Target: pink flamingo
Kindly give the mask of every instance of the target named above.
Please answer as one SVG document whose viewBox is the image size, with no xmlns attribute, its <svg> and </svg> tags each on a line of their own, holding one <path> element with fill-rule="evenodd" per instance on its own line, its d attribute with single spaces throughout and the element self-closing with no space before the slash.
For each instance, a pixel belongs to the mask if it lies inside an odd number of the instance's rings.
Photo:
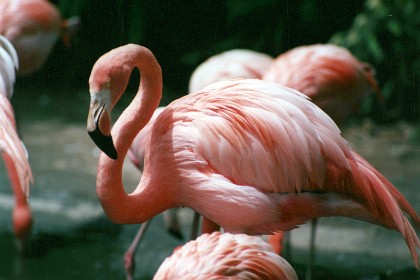
<svg viewBox="0 0 420 280">
<path fill-rule="evenodd" d="M 263 74 L 269 67 L 273 58 L 267 55 L 250 50 L 240 49 L 234 49 L 213 56 L 206 60 L 197 67 L 191 76 L 189 86 L 189 92 L 194 92 L 213 82 L 237 78 L 261 78 Z M 138 169 L 143 170 L 144 156 L 148 138 L 152 127 L 155 120 L 158 116 L 165 108 L 163 107 L 158 107 L 146 126 L 140 131 L 133 141 L 128 152 L 128 156 Z M 148 225 L 147 222 L 141 225 L 133 241 L 125 254 L 124 261 L 127 279 L 132 279 L 134 259 L 134 255 L 138 245 Z M 170 232 L 178 236 L 180 235 L 179 224 L 177 213 L 177 207 L 164 212 L 165 221 Z M 195 239 L 197 235 L 197 231 L 199 216 L 195 213 L 190 239 Z M 209 229 L 203 231 L 211 232 L 215 229 L 211 226 Z M 206 221 L 203 226 L 206 227 Z"/>
<path fill-rule="evenodd" d="M 286 52 L 275 58 L 269 69 L 263 74 L 263 79 L 269 81 L 278 83 L 285 86 L 290 87 L 299 91 L 310 97 L 312 101 L 322 109 L 334 120 L 336 124 L 341 125 L 351 116 L 358 112 L 360 107 L 361 101 L 372 92 L 376 92 L 379 98 L 381 96 L 378 84 L 375 79 L 373 69 L 367 64 L 360 61 L 355 57 L 346 49 L 338 46 L 327 44 L 316 44 L 314 45 L 297 47 Z M 316 220 L 314 220 L 311 227 L 310 250 L 307 275 L 307 279 L 311 278 L 312 265 L 314 260 L 316 224 Z M 285 239 L 280 235 L 276 235 L 269 238 L 270 243 L 275 247 L 276 252 L 280 253 L 282 249 L 281 243 Z"/>
<path fill-rule="evenodd" d="M 311 219 L 329 216 L 343 216 L 374 223 L 401 233 L 412 255 L 414 264 L 419 266 L 417 249 L 420 245 L 417 235 L 403 212 L 407 213 L 416 224 L 420 226 L 420 219 L 409 203 L 387 179 L 348 146 L 331 118 L 299 92 L 277 84 L 253 79 L 242 79 L 219 82 L 174 101 L 155 120 L 145 154 L 144 171 L 138 186 L 132 193 L 126 194 L 122 181 L 122 170 L 124 159 L 133 140 L 139 131 L 148 123 L 159 103 L 162 95 L 162 78 L 160 66 L 151 52 L 146 48 L 137 45 L 129 44 L 106 53 L 94 64 L 89 81 L 91 100 L 87 123 L 87 129 L 92 139 L 104 153 L 100 153 L 97 176 L 97 195 L 106 214 L 114 223 L 142 223 L 170 208 L 179 207 L 191 208 L 213 223 L 221 226 L 226 232 L 256 235 L 291 230 Z M 124 111 L 111 129 L 111 111 L 125 91 L 130 75 L 134 67 L 140 68 L 141 78 L 138 94 Z"/>
<path fill-rule="evenodd" d="M 270 245 L 264 242 L 261 238 L 242 234 L 234 234 L 215 232 L 211 234 L 203 234 L 195 240 L 175 249 L 172 255 L 162 263 L 154 277 L 155 280 L 174 279 L 219 279 L 223 278 L 248 279 L 256 279 L 297 280 L 298 278 L 294 270 L 289 263 L 273 251 Z"/>
<path fill-rule="evenodd" d="M 26 149 L 19 137 L 17 132 L 13 109 L 9 99 L 13 93 L 13 86 L 15 79 L 15 70 L 18 66 L 18 60 L 16 52 L 10 42 L 4 37 L 0 35 L 0 150 L 3 157 L 15 198 L 15 205 L 12 219 L 14 232 L 17 239 L 17 247 L 19 252 L 22 253 L 24 249 L 32 228 L 32 217 L 30 208 L 28 204 L 27 197 L 29 194 L 29 184 L 33 181 L 32 172 L 27 157 Z"/>
<path fill-rule="evenodd" d="M 207 59 L 196 68 L 190 78 L 189 87 L 189 92 L 194 92 L 214 82 L 238 78 L 261 78 L 270 66 L 273 60 L 273 58 L 265 54 L 245 49 L 233 49 L 213 56 Z"/>
<path fill-rule="evenodd" d="M 32 73 L 38 69 L 44 64 L 54 45 L 59 37 L 63 38 L 64 43 L 69 44 L 70 38 L 79 25 L 79 17 L 73 17 L 67 20 L 62 19 L 60 13 L 56 7 L 47 0 L 2 0 L 0 3 L 0 34 L 8 38 L 15 48 L 18 54 L 20 65 L 18 73 L 20 75 Z"/>
<path fill-rule="evenodd" d="M 374 70 L 366 63 L 360 61 L 350 53 L 347 49 L 337 46 L 329 44 L 317 44 L 313 45 L 297 47 L 286 52 L 278 56 L 273 62 L 262 78 L 264 80 L 278 83 L 285 86 L 290 87 L 299 91 L 310 97 L 312 101 L 327 113 L 337 124 L 341 125 L 352 115 L 358 112 L 360 108 L 361 101 L 372 92 L 376 92 L 381 98 L 380 90 L 374 75 Z"/>
</svg>

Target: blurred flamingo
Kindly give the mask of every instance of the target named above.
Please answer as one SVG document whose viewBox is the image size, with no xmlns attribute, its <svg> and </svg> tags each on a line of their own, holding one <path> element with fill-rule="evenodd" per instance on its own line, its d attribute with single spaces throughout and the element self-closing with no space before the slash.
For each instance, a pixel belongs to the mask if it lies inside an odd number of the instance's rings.
<svg viewBox="0 0 420 280">
<path fill-rule="evenodd" d="M 27 197 L 29 194 L 29 186 L 33 179 L 31 169 L 27 157 L 26 149 L 19 137 L 17 132 L 13 109 L 9 100 L 12 96 L 13 92 L 13 86 L 15 79 L 15 70 L 18 66 L 18 60 L 17 55 L 11 43 L 4 37 L 0 35 L 0 150 L 3 157 L 15 198 L 15 205 L 12 219 L 14 232 L 17 239 L 17 247 L 19 252 L 22 253 L 24 249 L 32 228 L 32 217 L 30 208 L 28 204 Z"/>
<path fill-rule="evenodd" d="M 69 44 L 71 37 L 79 25 L 79 17 L 73 17 L 67 20 L 61 18 L 60 13 L 56 7 L 47 0 L 2 0 L 0 3 L 0 34 L 8 38 L 15 48 L 19 57 L 20 65 L 18 73 L 20 75 L 32 73 L 38 69 L 43 65 L 59 37 L 61 37 L 65 44 Z"/>
<path fill-rule="evenodd" d="M 377 93 L 378 97 L 381 98 L 379 87 L 374 75 L 374 70 L 369 64 L 360 61 L 350 53 L 347 49 L 337 46 L 329 44 L 317 44 L 313 45 L 297 47 L 286 52 L 275 58 L 269 69 L 265 73 L 262 78 L 264 80 L 278 83 L 285 86 L 290 87 L 299 91 L 310 97 L 312 101 L 327 113 L 338 125 L 342 125 L 349 117 L 359 112 L 361 103 L 364 98 L 373 92 Z"/>
<path fill-rule="evenodd" d="M 261 238 L 242 234 L 234 234 L 215 232 L 211 234 L 203 234 L 195 240 L 189 242 L 183 246 L 176 248 L 171 256 L 165 259 L 159 268 L 153 279 L 157 280 L 172 279 L 213 279 L 230 278 L 247 280 L 246 279 L 298 280 L 298 278 L 294 270 L 289 263 L 273 251 L 270 245 L 264 242 Z"/>
<path fill-rule="evenodd" d="M 129 44 L 106 53 L 94 64 L 89 81 L 91 100 L 87 123 L 87 129 L 92 139 L 104 153 L 99 156 L 97 179 L 97 195 L 106 214 L 115 223 L 142 223 L 167 209 L 175 207 L 189 207 L 210 221 L 222 227 L 226 232 L 256 235 L 291 230 L 311 219 L 329 216 L 343 216 L 374 223 L 401 233 L 412 255 L 414 264 L 419 266 L 417 249 L 420 245 L 417 235 L 403 212 L 407 213 L 416 224 L 420 226 L 420 219 L 409 203 L 388 180 L 349 147 L 331 118 L 299 92 L 274 83 L 252 79 L 242 79 L 218 82 L 172 102 L 156 119 L 151 131 L 148 147 L 145 151 L 144 170 L 138 186 L 132 193 L 126 194 L 122 181 L 122 170 L 125 156 L 135 136 L 148 123 L 159 103 L 162 95 L 162 78 L 160 66 L 151 52 L 146 48 L 137 45 Z M 140 68 L 141 76 L 138 94 L 124 111 L 111 129 L 111 111 L 126 89 L 129 78 L 134 67 Z"/>
<path fill-rule="evenodd" d="M 273 60 L 273 58 L 265 54 L 245 49 L 233 49 L 213 56 L 209 58 L 202 63 L 195 69 L 190 78 L 189 87 L 189 92 L 194 92 L 214 82 L 238 78 L 261 78 L 270 66 Z"/>
<path fill-rule="evenodd" d="M 244 49 L 233 49 L 213 56 L 206 60 L 197 67 L 191 76 L 189 86 L 189 92 L 194 92 L 213 82 L 237 78 L 260 78 L 270 65 L 273 58 L 262 53 Z M 138 169 L 143 170 L 144 155 L 151 129 L 155 120 L 166 107 L 158 107 L 155 111 L 152 117 L 146 125 L 138 134 L 133 141 L 128 152 L 128 156 Z M 134 255 L 138 245 L 142 238 L 147 226 L 146 222 L 141 225 L 133 241 L 125 254 L 124 261 L 127 279 L 132 279 L 134 260 Z M 164 212 L 165 221 L 170 233 L 175 236 L 181 238 L 179 225 L 178 212 L 177 207 Z M 197 235 L 199 215 L 195 213 L 191 232 L 190 239 L 195 239 Z M 211 232 L 215 230 L 212 224 L 206 229 L 208 222 L 204 221 L 203 231 L 207 232 Z"/>
<path fill-rule="evenodd" d="M 350 117 L 359 112 L 361 103 L 364 98 L 375 91 L 380 99 L 381 95 L 378 84 L 374 76 L 374 71 L 371 66 L 366 63 L 360 61 L 350 53 L 347 49 L 337 46 L 329 44 L 314 44 L 316 45 L 303 46 L 292 49 L 278 56 L 273 62 L 270 67 L 263 76 L 264 80 L 278 83 L 285 86 L 290 87 L 299 91 L 310 97 L 312 101 L 322 109 L 334 120 L 336 124 L 341 125 Z M 310 243 L 310 257 L 308 265 L 307 278 L 310 279 L 311 272 L 314 259 L 315 234 L 317 221 L 315 219 L 312 223 Z M 280 253 L 282 249 L 282 244 L 284 239 L 280 234 L 269 238 L 270 243 L 275 247 L 276 252 Z"/>
</svg>

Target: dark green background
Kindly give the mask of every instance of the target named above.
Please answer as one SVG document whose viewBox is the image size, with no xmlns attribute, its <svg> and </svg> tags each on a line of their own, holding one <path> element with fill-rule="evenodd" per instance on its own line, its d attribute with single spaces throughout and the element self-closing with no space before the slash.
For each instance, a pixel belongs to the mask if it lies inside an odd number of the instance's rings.
<svg viewBox="0 0 420 280">
<path fill-rule="evenodd" d="M 366 101 L 363 107 L 364 116 L 368 116 L 379 122 L 387 122 L 402 119 L 413 121 L 418 120 L 420 67 L 420 3 L 416 0 L 369 0 L 365 1 L 355 0 L 291 0 L 287 1 L 263 0 L 248 1 L 220 0 L 209 1 L 125 0 L 55 0 L 64 17 L 79 15 L 82 23 L 78 36 L 69 50 L 59 42 L 42 71 L 20 80 L 29 83 L 44 86 L 67 86 L 73 88 L 86 88 L 91 68 L 98 57 L 113 48 L 130 42 L 144 45 L 154 52 L 163 69 L 165 93 L 163 102 L 164 104 L 187 93 L 188 80 L 192 72 L 197 65 L 210 56 L 229 49 L 245 48 L 266 53 L 275 56 L 289 49 L 301 45 L 332 42 L 348 48 L 359 58 L 372 64 L 376 69 L 378 79 L 386 100 L 385 106 L 378 106 L 373 98 Z M 136 89 L 138 76 L 134 74 L 129 88 Z"/>
</svg>

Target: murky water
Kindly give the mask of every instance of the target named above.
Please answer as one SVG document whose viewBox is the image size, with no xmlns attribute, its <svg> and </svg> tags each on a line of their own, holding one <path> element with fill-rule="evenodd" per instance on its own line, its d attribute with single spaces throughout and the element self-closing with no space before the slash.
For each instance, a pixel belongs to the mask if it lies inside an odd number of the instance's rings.
<svg viewBox="0 0 420 280">
<path fill-rule="evenodd" d="M 24 258 L 16 255 L 10 221 L 12 205 L 12 195 L 3 166 L 0 164 L 0 279 L 124 279 L 123 256 L 137 230 L 137 225 L 121 226 L 110 223 L 103 214 L 95 192 L 95 177 L 98 152 L 85 131 L 85 122 L 88 106 L 88 91 L 72 92 L 60 90 L 45 90 L 41 92 L 27 85 L 18 86 L 13 100 L 21 132 L 28 149 L 36 183 L 32 187 L 30 201 L 34 216 L 34 227 L 30 245 Z M 398 234 L 374 225 L 342 218 L 321 219 L 317 240 L 316 279 L 419 279 L 420 275 L 414 270 L 409 252 L 403 240 Z M 420 182 L 420 148 L 408 141 L 410 128 L 404 124 L 382 128 L 366 123 L 345 129 L 343 133 L 355 149 L 370 161 L 393 182 L 410 201 L 420 214 L 419 186 Z M 164 230 L 161 216 L 154 219 L 137 255 L 135 279 L 150 279 L 164 258 L 170 255 L 173 249 L 184 242 L 171 237 Z M 308 225 L 291 234 L 292 250 L 291 263 L 299 273 L 303 273 L 307 250 Z M 141 174 L 127 161 L 124 177 L 127 186 L 136 186 Z M 182 209 L 184 235 L 189 236 L 191 211 Z M 402 278 L 397 278 L 396 273 L 403 274 Z"/>
</svg>

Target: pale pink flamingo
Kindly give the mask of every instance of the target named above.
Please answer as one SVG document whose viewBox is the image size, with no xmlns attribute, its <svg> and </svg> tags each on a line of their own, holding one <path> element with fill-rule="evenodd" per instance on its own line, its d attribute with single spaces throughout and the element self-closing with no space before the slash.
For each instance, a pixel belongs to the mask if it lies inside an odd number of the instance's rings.
<svg viewBox="0 0 420 280">
<path fill-rule="evenodd" d="M 282 54 L 275 58 L 269 69 L 264 74 L 262 79 L 280 84 L 297 90 L 310 97 L 312 101 L 322 109 L 334 120 L 336 124 L 341 125 L 350 117 L 359 111 L 362 100 L 374 91 L 381 97 L 379 87 L 374 75 L 373 69 L 367 64 L 360 61 L 350 53 L 347 49 L 337 46 L 329 44 L 314 44 L 316 45 L 302 46 L 290 50 Z M 310 243 L 310 258 L 308 266 L 308 278 L 310 278 L 311 270 L 315 252 L 314 253 L 316 226 L 316 219 L 312 223 Z M 282 248 L 281 244 L 284 240 L 282 236 L 278 235 L 269 237 L 270 243 L 276 247 L 276 251 L 280 252 Z"/>
<path fill-rule="evenodd" d="M 159 103 L 162 95 L 162 78 L 160 66 L 151 52 L 145 48 L 132 43 L 106 53 L 95 63 L 89 80 L 91 99 L 87 123 L 87 129 L 92 139 L 104 153 L 100 153 L 97 176 L 97 195 L 106 214 L 114 223 L 142 223 L 170 208 L 179 207 L 191 208 L 210 221 L 222 227 L 225 232 L 258 235 L 291 230 L 311 219 L 330 216 L 342 216 L 367 221 L 401 233 L 412 255 L 415 266 L 419 266 L 417 249 L 420 245 L 417 235 L 403 212 L 407 213 L 416 224 L 420 226 L 420 219 L 409 203 L 389 181 L 360 156 L 351 149 L 330 117 L 298 91 L 274 83 L 253 79 L 242 79 L 218 82 L 171 102 L 154 122 L 145 155 L 144 170 L 138 186 L 132 193 L 126 194 L 122 181 L 122 170 L 125 156 L 135 136 L 148 123 Z M 111 111 L 126 89 L 129 78 L 134 67 L 140 69 L 141 79 L 137 95 L 111 128 Z"/>
<path fill-rule="evenodd" d="M 18 135 L 12 106 L 9 100 L 13 93 L 13 86 L 15 79 L 15 70 L 18 66 L 18 60 L 16 52 L 10 42 L 4 37 L 0 35 L 0 150 L 2 154 L 9 177 L 10 183 L 14 193 L 15 199 L 15 203 L 12 220 L 14 232 L 17 239 L 18 252 L 22 253 L 31 231 L 32 223 L 32 216 L 30 208 L 28 204 L 27 197 L 29 194 L 29 186 L 33 179 L 31 169 L 27 157 L 26 149 Z"/>
<path fill-rule="evenodd" d="M 190 78 L 189 85 L 189 92 L 194 92 L 212 83 L 220 81 L 238 78 L 261 78 L 270 66 L 273 60 L 273 58 L 268 55 L 250 50 L 242 49 L 233 49 L 220 53 L 209 58 L 203 62 L 195 69 Z"/>
<path fill-rule="evenodd" d="M 196 68 L 191 76 L 189 84 L 189 92 L 194 92 L 213 82 L 237 78 L 261 78 L 263 74 L 269 67 L 273 58 L 265 54 L 245 49 L 235 49 L 220 53 L 209 58 L 203 62 Z M 165 107 L 158 107 L 146 126 L 140 131 L 133 141 L 128 152 L 128 156 L 138 169 L 143 170 L 143 166 L 145 150 L 152 126 L 155 120 Z M 126 253 L 124 260 L 127 278 L 128 279 L 132 278 L 134 258 L 134 254 L 139 243 L 148 225 L 144 223 L 139 229 L 134 239 Z M 179 224 L 179 220 L 177 215 L 178 209 L 174 208 L 164 212 L 165 221 L 169 231 L 177 236 L 180 234 Z M 195 213 L 190 239 L 195 239 L 197 235 L 197 224 L 200 217 Z M 205 229 L 206 225 L 205 223 L 203 231 L 210 232 L 215 228 Z"/>
<path fill-rule="evenodd" d="M 61 37 L 66 44 L 69 44 L 70 36 L 79 25 L 79 21 L 78 17 L 74 17 L 68 20 L 62 19 L 59 11 L 53 4 L 46 0 L 2 0 L 0 3 L 0 34 L 8 38 L 15 48 L 18 54 L 20 65 L 18 73 L 20 75 L 32 73 L 41 67 L 46 60 L 57 40 Z"/>
<path fill-rule="evenodd" d="M 289 263 L 273 251 L 270 245 L 266 243 L 259 237 L 242 234 L 232 234 L 226 233 L 214 232 L 211 234 L 203 234 L 195 240 L 189 242 L 183 246 L 176 248 L 171 256 L 165 259 L 154 276 L 153 280 L 186 279 L 219 279 L 223 278 L 249 280 L 253 279 L 292 280 L 298 280 L 296 273 Z"/>
</svg>

